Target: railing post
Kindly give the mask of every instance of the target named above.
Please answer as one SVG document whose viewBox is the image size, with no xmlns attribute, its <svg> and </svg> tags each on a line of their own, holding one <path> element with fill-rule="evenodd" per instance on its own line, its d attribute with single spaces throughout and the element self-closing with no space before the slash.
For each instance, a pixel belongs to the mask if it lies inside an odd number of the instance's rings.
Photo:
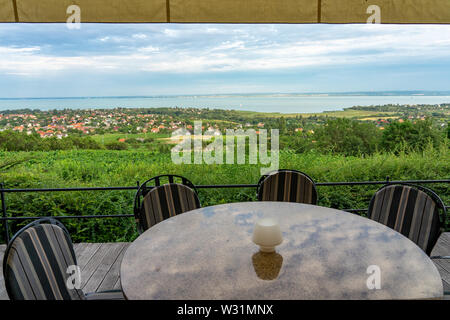
<svg viewBox="0 0 450 320">
<path fill-rule="evenodd" d="M 135 200 L 137 203 L 132 204 L 134 205 L 133 209 L 134 209 L 137 207 L 135 206 L 140 207 L 140 204 L 139 195 Z M 137 190 L 139 191 L 140 183 L 139 181 L 136 182 L 137 186 Z M 133 213 L 136 215 L 136 214 L 134 211 Z"/>
<path fill-rule="evenodd" d="M 2 182 L 0 185 L 1 191 L 0 193 L 2 205 L 2 213 L 4 229 L 5 241 L 6 244 L 8 244 L 10 239 L 9 234 L 9 227 L 7 218 L 5 194 L 4 189 L 4 185 Z"/>
</svg>

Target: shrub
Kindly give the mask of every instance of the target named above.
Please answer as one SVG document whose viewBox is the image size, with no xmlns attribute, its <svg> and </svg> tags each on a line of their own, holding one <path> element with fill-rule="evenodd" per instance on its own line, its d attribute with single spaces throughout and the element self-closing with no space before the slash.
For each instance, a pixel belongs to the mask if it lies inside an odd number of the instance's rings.
<svg viewBox="0 0 450 320">
<path fill-rule="evenodd" d="M 106 144 L 105 143 L 105 147 L 109 150 L 124 150 L 128 149 L 128 147 L 126 143 L 122 142 L 111 142 Z"/>
<path fill-rule="evenodd" d="M 326 152 L 338 153 L 346 155 L 372 154 L 376 151 L 381 135 L 380 131 L 373 123 L 366 123 L 345 118 L 340 118 L 338 119 L 328 120 L 325 125 L 317 127 L 312 138 L 315 142 L 315 146 L 320 150 Z"/>
<path fill-rule="evenodd" d="M 397 121 L 392 123 L 386 127 L 383 133 L 381 141 L 381 146 L 384 150 L 397 152 L 403 149 L 408 149 L 418 151 L 423 151 L 430 142 L 436 149 L 441 145 L 443 138 L 439 131 L 433 127 L 433 122 L 429 119 L 424 120 L 419 120 L 414 123 L 410 121 L 398 122 Z"/>
<path fill-rule="evenodd" d="M 82 137 L 73 135 L 59 139 L 55 137 L 42 138 L 36 133 L 29 135 L 25 133 L 21 133 L 12 131 L 4 131 L 0 133 L 0 150 L 11 151 L 46 151 L 59 150 L 82 149 L 101 149 L 101 146 L 94 140 L 90 137 Z"/>
</svg>

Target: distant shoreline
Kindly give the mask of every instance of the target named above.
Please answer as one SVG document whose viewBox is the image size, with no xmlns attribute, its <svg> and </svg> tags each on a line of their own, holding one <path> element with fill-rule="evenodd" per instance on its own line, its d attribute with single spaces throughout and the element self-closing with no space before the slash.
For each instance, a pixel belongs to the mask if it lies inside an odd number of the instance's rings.
<svg viewBox="0 0 450 320">
<path fill-rule="evenodd" d="M 173 98 L 213 98 L 262 97 L 312 97 L 345 96 L 355 97 L 360 96 L 450 96 L 450 91 L 375 91 L 373 92 L 326 92 L 304 93 L 237 93 L 215 94 L 184 94 L 162 95 L 147 95 L 115 96 L 75 96 L 35 97 L 0 97 L 0 100 L 64 100 L 87 99 L 150 99 Z"/>
<path fill-rule="evenodd" d="M 437 95 L 425 95 L 415 92 L 407 95 L 368 95 L 360 95 L 353 93 L 345 95 L 329 94 L 269 94 L 247 95 L 200 95 L 178 96 L 126 97 L 98 97 L 50 98 L 0 98 L 0 111 L 25 109 L 42 111 L 72 109 L 76 110 L 128 108 L 187 108 L 232 110 L 248 112 L 294 114 L 319 113 L 329 111 L 342 111 L 347 108 L 357 106 L 398 105 L 434 105 L 450 103 L 450 92 L 447 96 Z"/>
</svg>

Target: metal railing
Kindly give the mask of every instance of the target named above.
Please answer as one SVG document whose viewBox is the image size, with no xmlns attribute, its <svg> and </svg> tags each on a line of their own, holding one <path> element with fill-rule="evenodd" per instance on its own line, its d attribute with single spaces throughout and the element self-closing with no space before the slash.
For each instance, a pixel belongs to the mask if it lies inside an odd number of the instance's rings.
<svg viewBox="0 0 450 320">
<path fill-rule="evenodd" d="M 10 234 L 8 221 L 17 220 L 32 220 L 41 218 L 41 216 L 24 216 L 8 217 L 7 213 L 6 198 L 6 193 L 20 193 L 43 192 L 59 192 L 82 191 L 113 191 L 136 190 L 139 188 L 139 180 L 136 186 L 122 187 L 112 187 L 60 188 L 52 188 L 4 189 L 4 183 L 0 184 L 0 197 L 2 204 L 2 214 L 1 218 L 5 242 L 8 243 L 10 239 Z M 317 187 L 346 186 L 375 185 L 380 185 L 400 183 L 421 184 L 450 183 L 450 179 L 436 180 L 405 180 L 399 181 L 391 180 L 387 176 L 385 181 L 339 182 L 329 182 L 315 183 Z M 118 214 L 114 215 L 82 215 L 60 216 L 52 216 L 56 219 L 87 219 L 110 218 L 129 218 L 134 217 L 134 214 Z M 196 189 L 214 189 L 237 188 L 257 188 L 258 184 L 227 184 L 225 185 L 196 185 Z M 341 210 L 357 214 L 367 212 L 367 208 L 359 208 L 355 209 L 341 209 Z M 449 209 L 450 207 L 446 205 L 446 209 Z M 131 206 L 129 211 L 132 211 Z"/>
</svg>

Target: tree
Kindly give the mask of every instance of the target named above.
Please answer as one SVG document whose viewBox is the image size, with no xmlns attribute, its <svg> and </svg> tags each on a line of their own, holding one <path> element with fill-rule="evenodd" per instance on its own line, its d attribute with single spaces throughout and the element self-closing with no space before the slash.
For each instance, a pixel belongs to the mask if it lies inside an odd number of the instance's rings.
<svg viewBox="0 0 450 320">
<path fill-rule="evenodd" d="M 313 136 L 317 148 L 322 151 L 348 155 L 371 154 L 376 151 L 381 135 L 380 131 L 374 124 L 356 121 L 345 118 L 339 118 L 337 119 L 327 120 L 323 126 L 318 126 Z"/>
<path fill-rule="evenodd" d="M 77 148 L 78 149 L 102 149 L 102 146 L 96 141 L 92 138 L 88 136 L 84 137 L 72 136 L 70 136 L 66 138 L 61 139 L 63 140 L 67 140 L 71 142 L 73 146 Z"/>
<path fill-rule="evenodd" d="M 450 121 L 447 125 L 447 138 L 450 139 Z"/>
<path fill-rule="evenodd" d="M 38 134 L 27 135 L 26 133 L 20 133 L 8 130 L 0 132 L 0 150 L 13 151 L 31 151 L 40 150 L 41 144 L 41 139 Z"/>
<path fill-rule="evenodd" d="M 428 144 L 432 143 L 434 147 L 438 147 L 442 141 L 442 136 L 437 129 L 433 128 L 433 122 L 429 119 L 416 121 L 415 123 L 409 121 L 399 122 L 397 121 L 392 123 L 384 130 L 381 141 L 381 147 L 387 151 L 397 151 L 405 146 L 409 147 L 411 150 L 422 151 Z"/>
<path fill-rule="evenodd" d="M 286 132 L 286 121 L 284 117 L 282 115 L 278 120 L 278 125 L 279 133 L 281 134 L 285 134 Z"/>
</svg>

